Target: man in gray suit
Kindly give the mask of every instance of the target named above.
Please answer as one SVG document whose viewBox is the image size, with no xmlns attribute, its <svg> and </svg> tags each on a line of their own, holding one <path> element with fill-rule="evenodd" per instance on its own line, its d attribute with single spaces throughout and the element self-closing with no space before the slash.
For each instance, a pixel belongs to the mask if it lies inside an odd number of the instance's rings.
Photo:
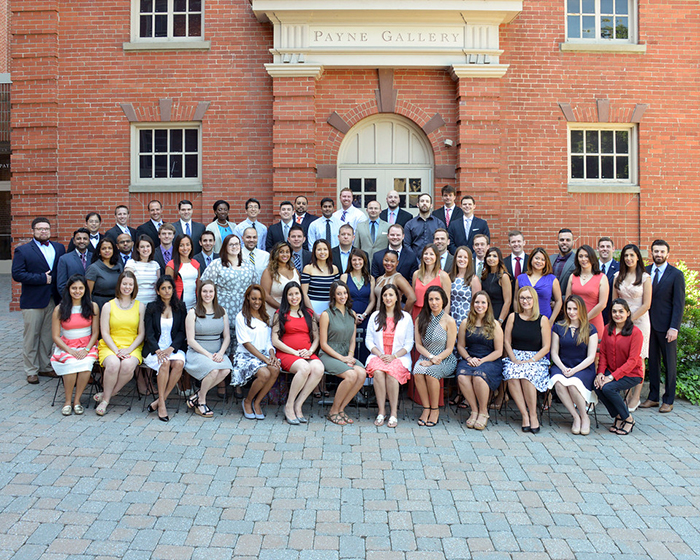
<svg viewBox="0 0 700 560">
<path fill-rule="evenodd" d="M 441 269 L 449 274 L 451 270 L 453 262 L 453 255 L 449 253 L 448 249 L 449 241 L 449 235 L 447 229 L 440 228 L 435 231 L 433 238 L 433 244 L 438 248 L 438 257 L 441 263 Z"/>
<path fill-rule="evenodd" d="M 369 262 L 371 262 L 375 252 L 388 248 L 388 236 L 389 224 L 380 219 L 381 207 L 379 201 L 370 201 L 366 207 L 369 220 L 358 224 L 356 235 L 355 246 L 368 254 Z"/>
<path fill-rule="evenodd" d="M 566 293 L 569 279 L 574 270 L 575 265 L 574 261 L 575 253 L 573 250 L 573 234 L 571 230 L 567 228 L 561 228 L 558 233 L 558 254 L 550 257 L 553 268 L 553 272 L 559 281 L 562 293 Z"/>
</svg>

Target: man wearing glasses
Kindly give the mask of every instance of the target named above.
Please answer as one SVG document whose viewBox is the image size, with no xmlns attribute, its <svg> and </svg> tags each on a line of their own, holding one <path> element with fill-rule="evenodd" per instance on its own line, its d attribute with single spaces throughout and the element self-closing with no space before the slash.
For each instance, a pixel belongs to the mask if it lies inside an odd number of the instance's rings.
<svg viewBox="0 0 700 560">
<path fill-rule="evenodd" d="M 32 222 L 33 239 L 29 243 L 19 246 L 15 250 L 12 265 L 12 279 L 21 284 L 20 307 L 22 311 L 24 323 L 23 350 L 24 370 L 29 384 L 39 384 L 38 376 L 56 377 L 50 365 L 50 358 L 52 347 L 51 319 L 53 310 L 60 300 L 57 288 L 57 266 L 59 258 L 65 254 L 65 248 L 62 244 L 50 241 L 51 230 L 49 219 L 37 216 Z"/>
</svg>

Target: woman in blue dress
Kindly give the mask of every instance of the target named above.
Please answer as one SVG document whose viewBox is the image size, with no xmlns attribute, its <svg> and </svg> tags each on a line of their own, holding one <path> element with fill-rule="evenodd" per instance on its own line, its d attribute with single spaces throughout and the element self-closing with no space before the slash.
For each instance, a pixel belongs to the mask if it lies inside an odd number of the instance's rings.
<svg viewBox="0 0 700 560">
<path fill-rule="evenodd" d="M 537 293 L 539 304 L 539 313 L 548 318 L 552 327 L 562 307 L 562 291 L 558 280 L 553 273 L 551 261 L 545 249 L 537 246 L 529 255 L 526 273 L 520 274 L 516 280 L 515 293 L 522 287 L 532 286 Z"/>
<path fill-rule="evenodd" d="M 352 308 L 356 316 L 356 325 L 358 329 L 362 329 L 363 335 L 366 330 L 368 319 L 374 309 L 376 300 L 374 291 L 375 285 L 375 280 L 370 274 L 369 262 L 365 252 L 354 247 L 351 251 L 347 270 L 341 276 L 341 281 L 347 284 L 352 303 Z M 369 351 L 364 344 L 357 343 L 358 360 L 364 364 L 369 356 Z"/>
</svg>

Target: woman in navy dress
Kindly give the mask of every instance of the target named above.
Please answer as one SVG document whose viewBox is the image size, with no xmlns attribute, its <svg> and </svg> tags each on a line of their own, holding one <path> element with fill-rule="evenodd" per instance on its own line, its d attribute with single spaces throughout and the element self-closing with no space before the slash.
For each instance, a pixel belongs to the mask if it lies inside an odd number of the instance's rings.
<svg viewBox="0 0 700 560">
<path fill-rule="evenodd" d="M 376 300 L 374 291 L 375 285 L 375 280 L 370 274 L 369 262 L 365 252 L 353 247 L 350 254 L 347 271 L 341 275 L 341 281 L 347 284 L 352 303 L 352 309 L 355 313 L 357 328 L 365 332 L 369 317 L 374 309 Z M 369 351 L 364 344 L 357 343 L 358 360 L 364 364 L 369 356 Z"/>
</svg>

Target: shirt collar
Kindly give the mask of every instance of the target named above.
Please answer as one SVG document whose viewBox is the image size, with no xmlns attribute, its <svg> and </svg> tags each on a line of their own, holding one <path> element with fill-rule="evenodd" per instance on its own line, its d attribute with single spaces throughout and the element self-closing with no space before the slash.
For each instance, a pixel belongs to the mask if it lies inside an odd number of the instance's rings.
<svg viewBox="0 0 700 560">
<path fill-rule="evenodd" d="M 656 267 L 658 266 L 654 264 L 653 266 L 652 273 L 653 274 L 656 268 L 658 268 L 659 272 L 659 274 L 661 277 L 664 273 L 668 265 L 668 264 L 667 260 L 663 265 Z"/>
</svg>

